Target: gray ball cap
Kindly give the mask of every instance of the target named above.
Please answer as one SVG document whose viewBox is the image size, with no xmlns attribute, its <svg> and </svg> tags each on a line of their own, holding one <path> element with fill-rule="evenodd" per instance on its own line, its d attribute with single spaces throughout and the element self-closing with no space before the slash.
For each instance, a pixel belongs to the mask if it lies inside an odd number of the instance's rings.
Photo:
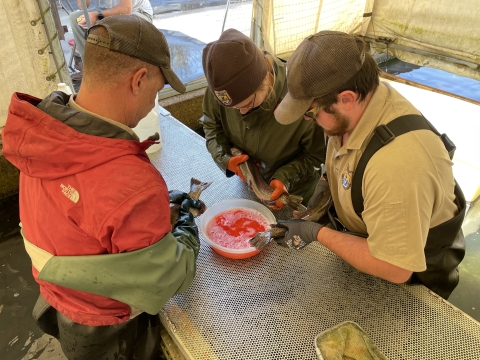
<svg viewBox="0 0 480 360">
<path fill-rule="evenodd" d="M 122 53 L 159 67 L 167 83 L 175 90 L 180 93 L 184 93 L 186 89 L 184 85 L 171 68 L 170 63 L 170 51 L 165 37 L 162 32 L 149 22 L 133 14 L 127 15 L 119 15 L 106 17 L 96 23 L 88 31 L 98 26 L 102 26 L 109 32 L 109 38 L 105 38 L 88 33 L 87 42 L 108 48 L 109 50 Z"/>
<path fill-rule="evenodd" d="M 337 31 L 322 31 L 304 39 L 287 61 L 287 77 L 288 93 L 276 109 L 274 115 L 277 121 L 282 124 L 289 124 L 298 120 L 309 108 L 315 99 L 329 94 L 349 81 L 361 69 L 365 59 L 365 53 L 363 42 L 357 40 L 357 36 Z"/>
</svg>

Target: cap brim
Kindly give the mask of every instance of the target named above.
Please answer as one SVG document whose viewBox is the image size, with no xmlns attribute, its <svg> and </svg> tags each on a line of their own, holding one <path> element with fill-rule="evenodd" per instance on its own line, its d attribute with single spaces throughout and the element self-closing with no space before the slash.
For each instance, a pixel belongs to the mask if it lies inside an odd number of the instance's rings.
<svg viewBox="0 0 480 360">
<path fill-rule="evenodd" d="M 161 70 L 163 74 L 166 79 L 166 83 L 170 85 L 173 89 L 180 93 L 185 93 L 186 89 L 184 85 L 178 77 L 173 71 L 172 69 L 161 68 Z"/>
<path fill-rule="evenodd" d="M 277 107 L 274 112 L 275 119 L 281 124 L 287 125 L 292 123 L 302 118 L 303 114 L 309 109 L 314 100 L 315 99 L 295 99 L 291 97 L 290 93 L 288 93 Z"/>
</svg>

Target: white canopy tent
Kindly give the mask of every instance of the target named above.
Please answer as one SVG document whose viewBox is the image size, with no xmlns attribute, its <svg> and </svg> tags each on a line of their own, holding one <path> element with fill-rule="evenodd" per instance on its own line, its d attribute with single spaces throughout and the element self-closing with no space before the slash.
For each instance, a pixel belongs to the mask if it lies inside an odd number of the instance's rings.
<svg viewBox="0 0 480 360">
<path fill-rule="evenodd" d="M 304 0 L 300 1 L 278 0 L 254 0 L 254 25 L 252 29 L 252 38 L 261 46 L 259 32 L 263 34 L 263 45 L 266 50 L 286 59 L 304 38 L 321 30 L 336 30 L 364 36 L 367 41 L 371 43 L 372 51 L 380 53 L 388 51 L 390 55 L 414 64 L 438 68 L 460 75 L 480 80 L 480 2 L 476 0 L 460 0 L 453 2 L 449 0 L 406 0 L 402 1 L 380 0 Z"/>
<path fill-rule="evenodd" d="M 308 36 L 323 30 L 335 30 L 364 35 L 367 29 L 370 17 L 363 14 L 371 13 L 374 0 L 304 0 L 300 1 L 278 0 L 254 0 L 254 19 L 257 23 L 252 28 L 252 38 L 261 46 L 258 30 L 263 34 L 264 47 L 268 51 L 282 58 L 288 58 L 303 39 Z"/>
</svg>

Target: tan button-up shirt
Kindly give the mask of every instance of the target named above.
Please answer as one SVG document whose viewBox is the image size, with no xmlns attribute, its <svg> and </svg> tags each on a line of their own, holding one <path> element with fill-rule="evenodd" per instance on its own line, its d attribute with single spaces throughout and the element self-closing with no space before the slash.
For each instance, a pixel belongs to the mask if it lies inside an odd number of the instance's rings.
<svg viewBox="0 0 480 360">
<path fill-rule="evenodd" d="M 340 221 L 351 231 L 368 234 L 368 247 L 372 256 L 411 271 L 418 272 L 426 270 L 424 250 L 429 229 L 452 218 L 456 212 L 452 163 L 440 138 L 430 130 L 419 130 L 403 134 L 381 149 L 370 159 L 365 171 L 362 186 L 364 202 L 363 220 L 357 216 L 353 208 L 351 196 L 352 178 L 359 160 L 378 125 L 385 124 L 400 116 L 410 114 L 421 114 L 403 96 L 386 83 L 381 82 L 371 99 L 362 117 L 346 143 L 341 146 L 341 137 L 331 137 L 328 144 L 326 161 L 327 173 L 335 205 Z"/>
</svg>

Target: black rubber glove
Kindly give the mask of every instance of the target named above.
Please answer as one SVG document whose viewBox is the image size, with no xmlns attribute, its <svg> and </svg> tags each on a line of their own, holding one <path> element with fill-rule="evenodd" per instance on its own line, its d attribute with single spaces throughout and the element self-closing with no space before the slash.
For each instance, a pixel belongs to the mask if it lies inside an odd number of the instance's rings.
<svg viewBox="0 0 480 360">
<path fill-rule="evenodd" d="M 322 197 L 324 190 L 329 186 L 327 181 L 322 179 L 320 179 L 317 184 L 313 194 L 310 198 L 309 203 L 308 201 L 307 209 L 311 209 L 315 207 L 320 201 Z"/>
<path fill-rule="evenodd" d="M 170 192 L 169 190 L 170 203 L 179 204 L 180 204 L 182 209 L 186 211 L 187 211 L 192 207 L 199 209 L 201 209 L 203 205 L 201 201 L 192 199 L 188 194 L 177 190 L 171 190 Z"/>
<path fill-rule="evenodd" d="M 190 207 L 201 207 L 202 205 L 201 201 L 194 200 L 186 193 L 180 191 L 174 190 L 169 192 L 170 202 L 174 204 L 180 205 L 178 210 L 178 217 L 172 227 L 172 234 L 179 242 L 191 247 L 195 254 L 195 258 L 197 258 L 200 246 L 200 241 L 198 235 L 198 229 L 195 223 L 194 218 L 190 211 L 189 212 Z M 173 211 L 172 207 L 170 211 Z"/>
<path fill-rule="evenodd" d="M 279 220 L 275 227 L 282 227 L 287 229 L 286 235 L 282 238 L 275 238 L 275 241 L 281 246 L 292 249 L 300 250 L 312 242 L 317 241 L 317 235 L 320 230 L 323 226 L 318 223 L 298 219 L 286 221 L 284 220 Z"/>
</svg>

